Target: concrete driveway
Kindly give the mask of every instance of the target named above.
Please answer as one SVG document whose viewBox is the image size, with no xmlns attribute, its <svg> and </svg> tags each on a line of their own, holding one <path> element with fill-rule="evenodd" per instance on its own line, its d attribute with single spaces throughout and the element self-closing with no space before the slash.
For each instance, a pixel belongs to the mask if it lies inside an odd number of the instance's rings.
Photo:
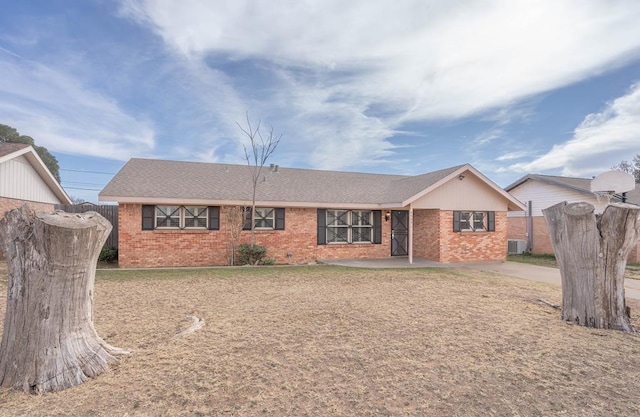
<svg viewBox="0 0 640 417">
<path fill-rule="evenodd" d="M 352 267 L 369 268 L 414 268 L 425 267 L 458 268 L 492 272 L 513 277 L 559 285 L 561 285 L 561 278 L 559 269 L 515 262 L 492 262 L 476 263 L 454 264 L 444 264 L 414 257 L 414 264 L 409 264 L 406 257 L 390 257 L 392 258 L 368 259 L 355 259 L 323 260 L 318 262 L 321 263 Z M 625 279 L 625 294 L 626 298 L 640 299 L 640 280 Z"/>
<path fill-rule="evenodd" d="M 524 279 L 561 285 L 561 278 L 559 269 L 534 265 L 515 262 L 503 262 L 499 263 L 475 263 L 465 264 L 463 268 L 497 273 L 505 275 Z M 640 281 L 633 279 L 625 279 L 625 295 L 627 298 L 640 299 Z"/>
</svg>

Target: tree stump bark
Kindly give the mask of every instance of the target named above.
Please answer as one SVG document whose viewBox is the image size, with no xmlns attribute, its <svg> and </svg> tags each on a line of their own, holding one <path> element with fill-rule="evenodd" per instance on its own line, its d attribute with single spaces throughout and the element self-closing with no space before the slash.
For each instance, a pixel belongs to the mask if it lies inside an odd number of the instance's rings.
<svg viewBox="0 0 640 417">
<path fill-rule="evenodd" d="M 621 330 L 628 332 L 636 331 L 631 326 L 625 300 L 624 279 L 627 256 L 640 238 L 640 207 L 626 204 L 610 204 L 601 215 L 595 216 L 594 206 L 586 202 L 572 203 L 563 202 L 543 210 L 562 278 L 562 319 L 589 327 Z"/>
<path fill-rule="evenodd" d="M 109 345 L 98 336 L 93 325 L 93 294 L 96 264 L 100 251 L 112 228 L 111 224 L 98 213 L 90 212 L 79 214 L 35 212 L 26 205 L 8 213 L 0 222 L 0 239 L 4 245 L 9 274 L 6 309 L 2 342 L 0 346 L 0 386 L 18 388 L 31 393 L 57 391 L 80 384 L 106 371 L 110 363 L 117 362 L 116 356 L 130 352 Z"/>
</svg>

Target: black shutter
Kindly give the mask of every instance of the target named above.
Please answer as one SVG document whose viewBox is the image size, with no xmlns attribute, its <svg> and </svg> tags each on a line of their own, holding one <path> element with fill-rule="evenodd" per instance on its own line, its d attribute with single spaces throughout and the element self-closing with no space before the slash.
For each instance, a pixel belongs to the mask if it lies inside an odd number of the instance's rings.
<svg viewBox="0 0 640 417">
<path fill-rule="evenodd" d="M 373 244 L 382 244 L 382 210 L 375 210 L 372 212 L 373 218 Z"/>
<path fill-rule="evenodd" d="M 327 245 L 326 238 L 326 209 L 317 209 L 317 245 Z"/>
<path fill-rule="evenodd" d="M 154 230 L 154 222 L 155 206 L 151 205 L 142 205 L 142 230 Z"/>
<path fill-rule="evenodd" d="M 219 230 L 220 226 L 220 207 L 216 206 L 209 206 L 208 209 L 209 225 L 209 229 L 212 230 Z"/>
<path fill-rule="evenodd" d="M 494 211 L 490 211 L 488 212 L 487 213 L 487 217 L 488 221 L 487 228 L 488 231 L 495 231 L 495 213 Z"/>
<path fill-rule="evenodd" d="M 252 211 L 252 207 L 246 207 L 244 210 L 244 221 L 243 230 L 250 230 L 252 229 L 251 224 L 252 214 L 251 216 Z"/>
<path fill-rule="evenodd" d="M 283 208 L 275 208 L 275 230 L 284 230 L 285 228 L 285 209 Z"/>
<path fill-rule="evenodd" d="M 460 232 L 460 222 L 461 212 L 459 211 L 454 211 L 453 214 L 453 231 L 456 232 Z"/>
</svg>

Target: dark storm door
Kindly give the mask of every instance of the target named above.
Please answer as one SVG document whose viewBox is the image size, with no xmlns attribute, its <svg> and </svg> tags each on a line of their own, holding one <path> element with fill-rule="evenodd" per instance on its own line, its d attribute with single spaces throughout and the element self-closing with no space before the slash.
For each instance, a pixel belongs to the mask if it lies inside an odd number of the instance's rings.
<svg viewBox="0 0 640 417">
<path fill-rule="evenodd" d="M 408 256 L 408 211 L 391 211 L 391 256 Z"/>
</svg>

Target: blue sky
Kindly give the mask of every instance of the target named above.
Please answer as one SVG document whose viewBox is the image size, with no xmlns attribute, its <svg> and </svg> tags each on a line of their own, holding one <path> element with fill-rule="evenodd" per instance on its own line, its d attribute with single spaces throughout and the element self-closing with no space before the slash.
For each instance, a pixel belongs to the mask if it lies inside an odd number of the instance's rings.
<svg viewBox="0 0 640 417">
<path fill-rule="evenodd" d="M 243 164 L 242 134 L 236 123 L 244 123 L 246 113 L 283 137 L 270 162 L 292 167 L 402 174 L 418 174 L 469 162 L 502 187 L 529 173 L 588 177 L 599 174 L 624 159 L 630 161 L 640 150 L 640 5 L 637 0 L 494 0 L 461 1 L 397 0 L 392 1 L 296 0 L 253 1 L 235 0 L 152 0 L 90 1 L 50 0 L 5 3 L 0 14 L 0 123 L 10 125 L 48 149 L 59 159 L 63 186 L 70 195 L 95 202 L 99 191 L 131 156 Z"/>
</svg>

